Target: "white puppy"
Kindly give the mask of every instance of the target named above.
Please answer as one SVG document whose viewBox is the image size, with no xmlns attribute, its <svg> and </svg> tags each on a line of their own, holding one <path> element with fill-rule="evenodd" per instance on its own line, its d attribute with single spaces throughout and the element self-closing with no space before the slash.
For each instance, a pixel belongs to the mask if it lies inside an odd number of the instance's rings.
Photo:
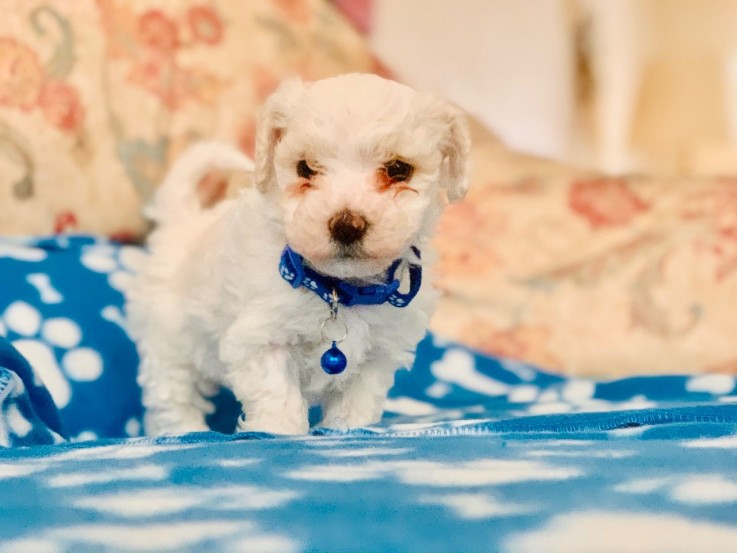
<svg viewBox="0 0 737 553">
<path fill-rule="evenodd" d="M 324 427 L 356 428 L 378 421 L 396 369 L 411 366 L 416 345 L 425 333 L 436 296 L 426 279 L 414 298 L 421 271 L 433 260 L 427 244 L 444 205 L 465 195 L 469 139 L 466 121 L 458 110 L 433 96 L 416 93 L 406 86 L 370 75 L 350 74 L 312 83 L 286 81 L 265 103 L 257 136 L 254 186 L 206 210 L 197 200 L 195 185 L 210 168 L 252 170 L 252 162 L 230 146 L 208 142 L 191 148 L 175 165 L 157 195 L 150 215 L 159 225 L 150 238 L 150 256 L 129 293 L 130 324 L 140 352 L 146 433 L 156 434 L 206 430 L 205 414 L 212 406 L 203 398 L 222 384 L 231 389 L 244 408 L 238 430 L 289 434 L 308 432 L 308 406 L 321 405 Z M 347 306 L 349 293 L 358 294 L 357 305 Z M 303 269 L 311 278 L 295 283 Z"/>
</svg>

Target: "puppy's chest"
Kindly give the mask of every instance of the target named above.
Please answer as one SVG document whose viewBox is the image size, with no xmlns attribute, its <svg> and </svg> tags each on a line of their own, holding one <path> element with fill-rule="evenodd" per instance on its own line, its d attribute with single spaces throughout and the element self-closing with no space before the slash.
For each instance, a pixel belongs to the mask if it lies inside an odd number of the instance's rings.
<svg viewBox="0 0 737 553">
<path fill-rule="evenodd" d="M 331 322 L 329 308 L 322 312 L 320 317 L 304 321 L 304 332 L 299 341 L 291 346 L 290 351 L 293 367 L 298 371 L 301 388 L 306 397 L 313 399 L 320 397 L 325 388 L 340 387 L 345 380 L 360 371 L 371 370 L 377 356 L 386 355 L 386 349 L 401 348 L 402 338 L 388 328 L 392 324 L 381 324 L 376 312 L 380 307 L 359 309 L 351 308 L 340 308 L 336 323 Z M 321 358 L 333 345 L 332 338 L 337 340 L 337 348 L 346 356 L 347 366 L 344 373 L 337 376 L 328 376 L 321 367 Z M 384 314 L 392 315 L 391 310 Z"/>
<path fill-rule="evenodd" d="M 341 343 L 342 347 L 351 349 L 354 353 L 362 355 L 372 348 L 373 339 L 384 332 L 375 313 L 370 313 L 368 308 L 350 308 L 339 306 L 336 317 L 332 316 L 330 307 L 326 304 L 322 304 L 295 315 L 292 320 L 299 321 L 298 341 L 302 347 L 309 349 L 324 349 L 324 345 L 335 340 Z"/>
<path fill-rule="evenodd" d="M 336 319 L 331 318 L 331 311 L 327 303 L 313 297 L 309 303 L 300 311 L 288 317 L 293 321 L 299 321 L 299 337 L 296 341 L 296 349 L 301 350 L 312 360 L 318 359 L 331 344 L 333 340 L 337 341 L 341 350 L 350 355 L 352 361 L 362 363 L 376 350 L 402 346 L 404 341 L 401 331 L 413 318 L 412 309 L 399 309 L 386 305 L 376 306 L 338 307 Z"/>
</svg>

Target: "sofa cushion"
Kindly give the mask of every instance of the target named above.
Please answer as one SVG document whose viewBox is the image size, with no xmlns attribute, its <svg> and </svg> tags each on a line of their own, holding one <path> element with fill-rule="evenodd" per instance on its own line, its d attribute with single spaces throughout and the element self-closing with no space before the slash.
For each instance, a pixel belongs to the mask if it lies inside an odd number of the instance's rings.
<svg viewBox="0 0 737 553">
<path fill-rule="evenodd" d="M 39 2 L 35 0 L 11 0 L 3 4 L 0 34 L 0 233 L 93 232 L 123 238 L 137 237 L 146 229 L 139 207 L 150 195 L 172 158 L 193 140 L 203 137 L 235 141 L 247 152 L 252 151 L 255 109 L 285 75 L 297 74 L 312 80 L 345 72 L 371 70 L 375 64 L 361 36 L 324 0 L 224 2 L 193 0 L 162 4 L 153 0 L 87 0 Z"/>
<path fill-rule="evenodd" d="M 553 163 L 517 156 L 491 145 L 477 162 L 476 183 L 466 200 L 447 209 L 437 240 L 442 259 L 436 283 L 446 292 L 432 325 L 433 330 L 484 352 L 516 358 L 570 374 L 603 375 L 645 373 L 737 371 L 737 317 L 733 316 L 737 299 L 737 182 L 730 179 L 662 179 L 632 176 L 616 178 L 582 172 Z"/>
</svg>

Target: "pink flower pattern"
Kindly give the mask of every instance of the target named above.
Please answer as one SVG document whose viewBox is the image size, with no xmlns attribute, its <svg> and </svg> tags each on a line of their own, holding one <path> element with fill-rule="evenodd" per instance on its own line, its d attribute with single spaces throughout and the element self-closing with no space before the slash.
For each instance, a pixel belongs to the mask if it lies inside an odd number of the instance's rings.
<svg viewBox="0 0 737 553">
<path fill-rule="evenodd" d="M 44 73 L 38 54 L 29 47 L 9 37 L 0 37 L 0 104 L 26 111 L 40 109 L 48 121 L 59 130 L 69 133 L 75 133 L 81 130 L 85 113 L 77 90 L 69 84 L 55 79 Z"/>
<path fill-rule="evenodd" d="M 5 105 L 26 110 L 33 109 L 36 105 L 44 78 L 43 71 L 37 54 L 29 47 L 9 37 L 0 37 L 0 105 Z"/>
<path fill-rule="evenodd" d="M 165 56 L 174 54 L 180 45 L 178 27 L 176 23 L 161 11 L 152 9 L 145 12 L 138 19 L 137 37 L 141 45 Z"/>
<path fill-rule="evenodd" d="M 211 8 L 207 6 L 194 6 L 187 11 L 187 21 L 191 35 L 193 36 L 195 40 L 206 44 L 212 46 L 219 44 L 223 38 L 224 30 L 223 22 L 215 11 Z"/>
<path fill-rule="evenodd" d="M 634 218 L 648 209 L 648 205 L 637 196 L 629 187 L 626 180 L 619 178 L 598 178 L 594 179 L 573 182 L 570 189 L 569 204 L 574 213 L 588 220 L 592 227 L 596 228 L 626 225 Z"/>
<path fill-rule="evenodd" d="M 129 82 L 140 87 L 160 100 L 165 107 L 175 112 L 188 102 L 210 105 L 216 100 L 224 84 L 214 73 L 202 67 L 187 66 L 182 60 L 182 52 L 195 47 L 215 48 L 223 39 L 225 27 L 215 8 L 204 5 L 193 5 L 183 12 L 167 13 L 160 9 L 149 9 L 137 15 L 117 0 L 98 0 L 103 22 L 111 38 L 109 48 L 111 56 L 127 63 Z"/>
<path fill-rule="evenodd" d="M 48 121 L 56 127 L 67 132 L 77 132 L 81 127 L 85 113 L 76 89 L 62 82 L 51 81 L 44 84 L 38 102 L 40 107 Z"/>
</svg>

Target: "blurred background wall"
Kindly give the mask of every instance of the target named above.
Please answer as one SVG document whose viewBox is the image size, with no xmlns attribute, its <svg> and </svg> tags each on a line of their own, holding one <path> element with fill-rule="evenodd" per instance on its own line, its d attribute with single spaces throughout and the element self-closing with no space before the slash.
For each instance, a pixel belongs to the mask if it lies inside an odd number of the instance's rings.
<svg viewBox="0 0 737 553">
<path fill-rule="evenodd" d="M 737 0 L 453 0 L 346 0 L 339 2 L 369 36 L 376 53 L 411 85 L 442 93 L 476 115 L 510 145 L 524 151 L 615 173 L 644 171 L 665 174 L 737 174 Z"/>
</svg>

